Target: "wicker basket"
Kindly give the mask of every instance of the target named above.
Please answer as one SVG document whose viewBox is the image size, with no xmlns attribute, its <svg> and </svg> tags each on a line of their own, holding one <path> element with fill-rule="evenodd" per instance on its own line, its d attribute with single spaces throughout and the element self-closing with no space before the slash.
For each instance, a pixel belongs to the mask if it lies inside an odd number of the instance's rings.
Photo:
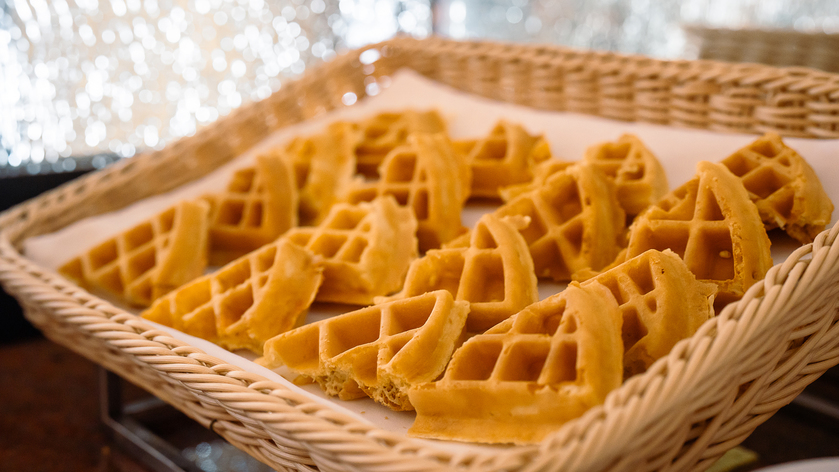
<svg viewBox="0 0 839 472">
<path fill-rule="evenodd" d="M 435 469 L 466 469 L 499 471 L 586 470 L 702 470 L 745 437 L 828 368 L 839 362 L 839 327 L 836 322 L 839 303 L 839 225 L 819 235 L 814 244 L 798 248 L 786 262 L 771 269 L 763 282 L 752 287 L 742 301 L 730 306 L 643 375 L 632 378 L 609 396 L 606 402 L 533 447 L 471 448 L 469 453 L 456 452 L 440 443 L 415 440 L 360 422 L 269 380 L 222 362 L 94 296 L 19 255 L 24 238 L 53 231 L 82 218 L 110 211 L 193 180 L 236 156 L 274 130 L 337 107 L 348 91 L 364 97 L 366 77 L 382 77 L 404 66 L 452 86 L 492 98 L 553 110 L 571 110 L 620 119 L 746 132 L 775 131 L 788 136 L 839 137 L 839 76 L 810 70 L 705 62 L 671 62 L 557 48 L 428 40 L 396 39 L 374 46 L 382 54 L 373 71 L 359 61 L 360 50 L 337 58 L 272 95 L 161 151 L 120 162 L 0 214 L 0 283 L 22 303 L 27 317 L 51 338 L 156 394 L 260 460 L 280 470 L 425 471 Z"/>
<path fill-rule="evenodd" d="M 839 34 L 819 33 L 808 33 L 785 29 L 740 29 L 710 28 L 697 25 L 688 25 L 682 28 L 686 31 L 689 40 L 697 45 L 699 58 L 735 62 L 753 62 L 778 66 L 807 66 L 834 73 L 839 72 Z"/>
</svg>

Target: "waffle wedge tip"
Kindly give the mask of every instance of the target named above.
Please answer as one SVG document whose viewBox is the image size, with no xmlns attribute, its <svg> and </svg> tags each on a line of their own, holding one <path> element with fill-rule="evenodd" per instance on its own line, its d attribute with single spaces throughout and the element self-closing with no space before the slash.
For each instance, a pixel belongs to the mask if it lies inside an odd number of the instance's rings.
<svg viewBox="0 0 839 472">
<path fill-rule="evenodd" d="M 644 372 L 658 359 L 667 355 L 678 341 L 692 336 L 702 324 L 714 316 L 714 301 L 718 288 L 716 284 L 697 280 L 679 256 L 667 248 L 663 251 L 649 250 L 583 283 L 583 287 L 598 285 L 608 288 L 618 304 L 622 319 L 622 327 L 624 378 Z"/>
<path fill-rule="evenodd" d="M 680 256 L 697 279 L 716 283 L 719 289 L 715 302 L 718 311 L 727 304 L 740 298 L 751 285 L 763 278 L 772 264 L 769 239 L 756 207 L 740 180 L 723 165 L 703 161 L 698 163 L 695 177 L 670 193 L 637 217 L 631 228 L 626 258 L 632 258 L 650 249 L 670 249 Z"/>
<path fill-rule="evenodd" d="M 803 244 L 812 242 L 814 237 L 830 222 L 834 206 L 824 190 L 817 175 L 803 157 L 784 143 L 779 135 L 772 133 L 768 133 L 721 161 L 729 170 L 740 178 L 758 209 L 761 218 L 767 229 L 780 228 Z"/>
<path fill-rule="evenodd" d="M 527 306 L 538 301 L 538 291 L 533 262 L 527 245 L 519 231 L 530 223 L 524 216 L 503 217 L 487 213 L 478 222 L 471 234 L 469 246 L 431 250 L 411 264 L 402 291 L 388 299 L 406 298 L 441 289 L 447 290 L 458 300 L 470 302 L 470 311 L 467 321 L 467 331 L 472 332 L 482 332 L 516 313 Z"/>
<path fill-rule="evenodd" d="M 561 425 L 603 402 L 608 392 L 619 386 L 622 380 L 622 363 L 621 318 L 617 303 L 607 288 L 600 286 L 581 287 L 573 283 L 564 291 L 531 306 L 482 334 L 472 337 L 456 351 L 441 380 L 417 385 L 409 390 L 410 401 L 417 410 L 417 419 L 407 434 L 414 436 L 449 440 L 523 444 L 538 442 Z"/>
<path fill-rule="evenodd" d="M 442 373 L 456 346 L 462 342 L 469 303 L 455 300 L 448 291 L 441 290 L 417 296 L 372 306 L 307 325 L 277 336 L 265 343 L 265 356 L 258 361 L 271 369 L 284 365 L 306 378 L 316 381 L 326 393 L 348 401 L 366 395 L 394 410 L 413 410 L 406 391 L 412 385 L 433 380 Z"/>
<path fill-rule="evenodd" d="M 179 286 L 203 274 L 208 262 L 208 228 L 210 208 L 205 201 L 182 201 L 176 205 L 96 246 L 81 255 L 70 260 L 58 269 L 60 273 L 89 289 L 99 290 L 117 297 L 120 301 L 137 306 L 148 306 L 155 300 Z"/>
<path fill-rule="evenodd" d="M 238 170 L 234 173 L 224 191 L 208 195 L 204 197 L 211 204 L 210 229 L 210 257 L 212 265 L 222 265 L 260 247 L 273 241 L 290 228 L 297 225 L 298 194 L 291 165 L 281 155 L 274 153 L 257 156 L 255 165 Z"/>
<path fill-rule="evenodd" d="M 301 324 L 321 282 L 323 269 L 320 259 L 309 251 L 286 240 L 280 239 L 232 262 L 213 273 L 202 277 L 161 298 L 141 314 L 145 318 L 215 343 L 229 350 L 249 349 L 261 355 L 265 341 L 278 334 L 289 330 Z"/>
<path fill-rule="evenodd" d="M 522 126 L 501 120 L 494 126 L 486 137 L 476 140 L 456 141 L 454 145 L 458 152 L 464 155 L 472 170 L 473 176 L 470 197 L 498 198 L 502 188 L 513 185 L 519 185 L 532 180 L 535 165 L 550 158 L 549 146 L 542 136 L 531 136 Z"/>
<path fill-rule="evenodd" d="M 622 247 L 626 229 L 626 217 L 618 201 L 615 186 L 598 167 L 588 163 L 579 163 L 549 176 L 543 184 L 525 193 L 520 194 L 493 212 L 500 217 L 521 215 L 529 218 L 530 223 L 520 231 L 528 245 L 534 264 L 537 277 L 550 277 L 557 281 L 569 281 L 579 274 L 603 269 L 615 259 Z"/>
<path fill-rule="evenodd" d="M 393 149 L 385 158 L 380 167 L 380 179 L 375 181 L 356 180 L 346 195 L 346 201 L 353 204 L 373 200 L 378 197 L 390 195 L 401 205 L 412 210 L 418 223 L 417 236 L 420 251 L 436 248 L 462 233 L 461 214 L 465 202 L 468 197 L 472 171 L 463 158 L 455 152 L 447 135 L 443 134 L 416 133 L 409 136 L 406 144 Z"/>
<path fill-rule="evenodd" d="M 412 211 L 408 208 L 400 206 L 392 196 L 388 195 L 356 204 L 338 203 L 331 208 L 329 213 L 318 226 L 293 228 L 282 237 L 319 255 L 323 260 L 324 280 L 317 294 L 317 301 L 363 305 L 372 304 L 376 296 L 384 296 L 397 291 L 401 287 L 410 263 L 417 255 L 417 222 Z"/>
<path fill-rule="evenodd" d="M 628 216 L 634 216 L 640 213 L 650 205 L 655 203 L 668 192 L 669 188 L 665 171 L 657 158 L 636 135 L 624 134 L 615 141 L 598 144 L 587 149 L 584 159 L 602 169 L 606 174 L 616 184 L 618 200 Z"/>
</svg>

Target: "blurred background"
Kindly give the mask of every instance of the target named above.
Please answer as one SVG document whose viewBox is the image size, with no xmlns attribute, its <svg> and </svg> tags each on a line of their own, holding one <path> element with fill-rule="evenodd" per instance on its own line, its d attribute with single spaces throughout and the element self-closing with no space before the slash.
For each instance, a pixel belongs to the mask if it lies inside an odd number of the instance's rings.
<svg viewBox="0 0 839 472">
<path fill-rule="evenodd" d="M 559 44 L 573 47 L 642 54 L 660 58 L 707 58 L 839 69 L 839 2 L 832 0 L 688 0 L 664 2 L 645 0 L 85 0 L 0 0 L 0 177 L 70 173 L 102 167 L 119 158 L 129 158 L 145 149 L 159 149 L 249 102 L 264 98 L 321 61 L 328 61 L 345 50 L 385 40 L 399 33 L 423 38 L 431 34 L 460 39 L 487 39 Z"/>
</svg>

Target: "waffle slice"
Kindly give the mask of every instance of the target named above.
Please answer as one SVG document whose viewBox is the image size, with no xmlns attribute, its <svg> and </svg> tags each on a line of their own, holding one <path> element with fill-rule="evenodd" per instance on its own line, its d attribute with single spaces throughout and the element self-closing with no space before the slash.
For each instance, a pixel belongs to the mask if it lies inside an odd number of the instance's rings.
<svg viewBox="0 0 839 472">
<path fill-rule="evenodd" d="M 388 112 L 379 114 L 362 121 L 358 125 L 361 131 L 361 136 L 355 150 L 357 163 L 357 172 L 371 178 L 378 176 L 379 168 L 387 155 L 394 149 L 407 143 L 408 136 L 415 133 L 443 133 L 447 130 L 445 123 L 441 116 L 435 111 L 423 111 L 408 110 L 401 112 Z"/>
<path fill-rule="evenodd" d="M 670 250 L 658 251 L 650 250 L 586 282 L 581 286 L 601 285 L 609 289 L 618 304 L 622 317 L 622 327 L 624 378 L 646 371 L 654 361 L 668 354 L 679 340 L 692 336 L 703 323 L 714 316 L 713 301 L 718 287 L 714 284 L 697 280 L 680 258 Z"/>
<path fill-rule="evenodd" d="M 365 393 L 375 400 L 395 410 L 413 410 L 407 396 L 407 389 L 413 384 L 434 380 L 442 373 L 454 350 L 462 340 L 469 305 L 465 302 L 454 301 L 448 291 L 440 290 L 415 297 L 387 302 L 307 325 L 269 340 L 265 345 L 265 356 L 258 361 L 271 369 L 284 365 L 308 379 L 318 382 L 326 393 L 347 400 L 363 397 Z"/>
<path fill-rule="evenodd" d="M 301 324 L 322 280 L 322 267 L 318 258 L 309 251 L 285 240 L 279 240 L 230 263 L 212 274 L 207 275 L 158 300 L 141 315 L 145 318 L 216 343 L 229 350 L 245 348 L 261 354 L 264 342 Z"/>
<path fill-rule="evenodd" d="M 780 228 L 803 244 L 812 242 L 814 237 L 825 228 L 830 221 L 834 206 L 824 190 L 815 172 L 797 152 L 785 145 L 778 134 L 768 133 L 722 161 L 727 168 L 740 178 L 757 208 L 767 230 Z"/>
<path fill-rule="evenodd" d="M 278 153 L 257 156 L 255 165 L 237 171 L 231 178 L 225 191 L 206 196 L 212 207 L 210 230 L 211 264 L 221 265 L 273 241 L 287 230 L 297 224 L 297 191 L 294 182 L 294 174 L 288 163 Z"/>
<path fill-rule="evenodd" d="M 655 203 L 668 192 L 669 188 L 665 171 L 658 160 L 639 138 L 631 134 L 624 134 L 617 141 L 598 144 L 587 149 L 584 159 L 589 162 L 601 168 L 609 178 L 614 180 L 617 190 L 618 200 L 627 215 L 634 216 L 640 213 L 648 206 Z"/>
<path fill-rule="evenodd" d="M 310 250 L 324 258 L 324 280 L 317 295 L 319 301 L 364 305 L 371 304 L 375 297 L 391 294 L 401 287 L 410 263 L 417 256 L 416 221 L 410 209 L 400 207 L 392 197 L 385 196 L 368 203 L 364 202 L 354 205 L 343 203 L 336 204 L 318 227 L 300 227 L 290 230 L 283 238 Z"/>
<path fill-rule="evenodd" d="M 763 277 L 772 264 L 769 239 L 758 214 L 757 208 L 750 200 L 747 192 L 737 177 L 720 164 L 701 162 L 697 165 L 697 175 L 636 218 L 632 226 L 626 256 L 628 260 L 650 249 L 671 249 L 680 256 L 698 279 L 717 283 L 719 290 L 715 303 L 717 311 L 729 303 L 742 297 L 746 289 Z"/>
<path fill-rule="evenodd" d="M 533 177 L 534 165 L 549 158 L 550 152 L 547 142 L 540 136 L 531 136 L 523 127 L 502 120 L 497 123 L 486 138 L 478 140 L 469 140 L 459 141 L 454 144 L 459 153 L 464 154 L 472 169 L 473 178 L 471 188 L 471 196 L 491 198 L 498 198 L 501 187 L 529 182 Z"/>
<path fill-rule="evenodd" d="M 534 304 L 484 333 L 470 338 L 455 353 L 441 380 L 417 385 L 409 390 L 409 398 L 417 412 L 416 421 L 408 431 L 408 435 L 441 439 L 497 443 L 531 443 L 539 441 L 564 423 L 579 416 L 592 407 L 603 402 L 608 392 L 619 386 L 622 380 L 622 363 L 621 318 L 616 301 L 605 287 L 598 285 L 583 287 L 573 284 L 564 291 Z"/>
<path fill-rule="evenodd" d="M 482 332 L 538 300 L 537 282 L 528 248 L 518 229 L 527 225 L 523 217 L 503 219 L 488 213 L 480 219 L 471 235 L 470 247 L 433 250 L 411 263 L 403 290 L 390 299 L 408 298 L 441 289 L 449 290 L 456 299 L 470 302 L 470 312 L 467 321 L 467 331 L 472 332 Z"/>
<path fill-rule="evenodd" d="M 201 201 L 183 201 L 148 220 L 96 246 L 60 267 L 58 271 L 86 288 L 104 291 L 131 305 L 148 306 L 153 301 L 179 286 L 202 275 L 207 265 L 209 208 L 208 203 Z"/>
<path fill-rule="evenodd" d="M 503 201 L 507 202 L 522 194 L 532 191 L 543 185 L 551 175 L 562 171 L 573 165 L 575 162 L 566 161 L 559 159 L 549 159 L 536 164 L 533 171 L 533 179 L 528 182 L 506 186 L 499 189 L 499 194 Z"/>
<path fill-rule="evenodd" d="M 417 235 L 420 251 L 436 248 L 463 232 L 461 224 L 461 212 L 468 193 L 471 175 L 469 167 L 454 151 L 446 134 L 419 134 L 412 134 L 408 145 L 394 149 L 382 163 L 381 178 L 377 181 L 368 182 L 357 180 L 348 192 L 347 201 L 351 203 L 370 201 L 381 195 L 392 195 L 401 205 L 412 209 L 418 222 Z"/>
<path fill-rule="evenodd" d="M 286 157 L 292 164 L 299 193 L 299 216 L 301 224 L 312 225 L 319 223 L 336 201 L 345 194 L 355 172 L 356 165 L 355 150 L 360 138 L 360 134 L 357 125 L 347 122 L 337 122 L 329 125 L 325 132 L 311 136 L 294 138 L 284 149 Z"/>
<path fill-rule="evenodd" d="M 600 169 L 590 164 L 582 163 L 570 167 L 549 177 L 544 185 L 516 197 L 495 210 L 495 214 L 502 217 L 520 215 L 528 217 L 531 223 L 520 231 L 530 249 L 537 277 L 550 277 L 557 281 L 567 281 L 577 277 L 581 274 L 602 269 L 613 261 L 621 249 L 625 231 L 625 215 L 618 203 L 614 186 Z M 453 245 L 457 245 L 462 240 L 458 239 Z"/>
</svg>

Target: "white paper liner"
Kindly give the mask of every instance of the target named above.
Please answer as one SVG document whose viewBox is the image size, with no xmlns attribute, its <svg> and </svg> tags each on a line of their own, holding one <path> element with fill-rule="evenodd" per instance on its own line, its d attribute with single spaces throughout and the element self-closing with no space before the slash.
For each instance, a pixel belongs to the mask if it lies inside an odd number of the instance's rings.
<svg viewBox="0 0 839 472">
<path fill-rule="evenodd" d="M 542 111 L 495 101 L 457 91 L 429 80 L 412 71 L 402 70 L 393 75 L 391 85 L 377 96 L 366 98 L 357 104 L 278 131 L 235 160 L 201 179 L 165 194 L 145 199 L 118 211 L 81 220 L 54 233 L 31 238 L 24 242 L 25 255 L 45 268 L 56 269 L 68 259 L 67 254 L 77 254 L 142 221 L 183 199 L 195 197 L 222 188 L 233 170 L 249 165 L 258 153 L 284 143 L 293 137 L 317 132 L 330 122 L 338 120 L 356 120 L 381 111 L 396 111 L 407 108 L 439 110 L 446 119 L 452 139 L 477 138 L 486 135 L 499 119 L 522 124 L 531 134 L 543 133 L 554 156 L 566 160 L 579 160 L 588 146 L 618 138 L 623 132 L 638 135 L 660 160 L 667 174 L 671 190 L 694 176 L 696 163 L 703 160 L 717 162 L 754 140 L 754 135 L 730 134 L 641 123 L 624 122 L 571 113 Z M 245 351 L 229 352 L 211 343 L 162 326 L 176 338 L 186 341 L 213 356 L 302 392 L 317 401 L 329 404 L 339 410 L 393 432 L 404 433 L 413 422 L 414 413 L 395 412 L 368 399 L 345 402 L 327 396 L 315 385 L 299 387 L 290 382 L 296 375 L 284 369 L 269 370 L 252 362 L 255 356 Z M 799 152 L 815 170 L 831 199 L 839 203 L 839 140 L 815 140 L 784 138 L 785 143 Z M 772 253 L 775 263 L 782 262 L 799 245 L 793 239 L 773 239 Z M 310 310 L 307 323 L 350 310 L 354 307 L 316 304 Z M 463 214 L 463 224 L 472 228 L 481 214 L 491 210 L 491 206 L 469 204 Z M 562 289 L 564 285 L 540 282 L 540 297 L 544 298 Z M 482 446 L 434 441 L 438 446 L 445 445 L 456 451 Z M 831 220 L 836 221 L 837 209 Z"/>
</svg>

